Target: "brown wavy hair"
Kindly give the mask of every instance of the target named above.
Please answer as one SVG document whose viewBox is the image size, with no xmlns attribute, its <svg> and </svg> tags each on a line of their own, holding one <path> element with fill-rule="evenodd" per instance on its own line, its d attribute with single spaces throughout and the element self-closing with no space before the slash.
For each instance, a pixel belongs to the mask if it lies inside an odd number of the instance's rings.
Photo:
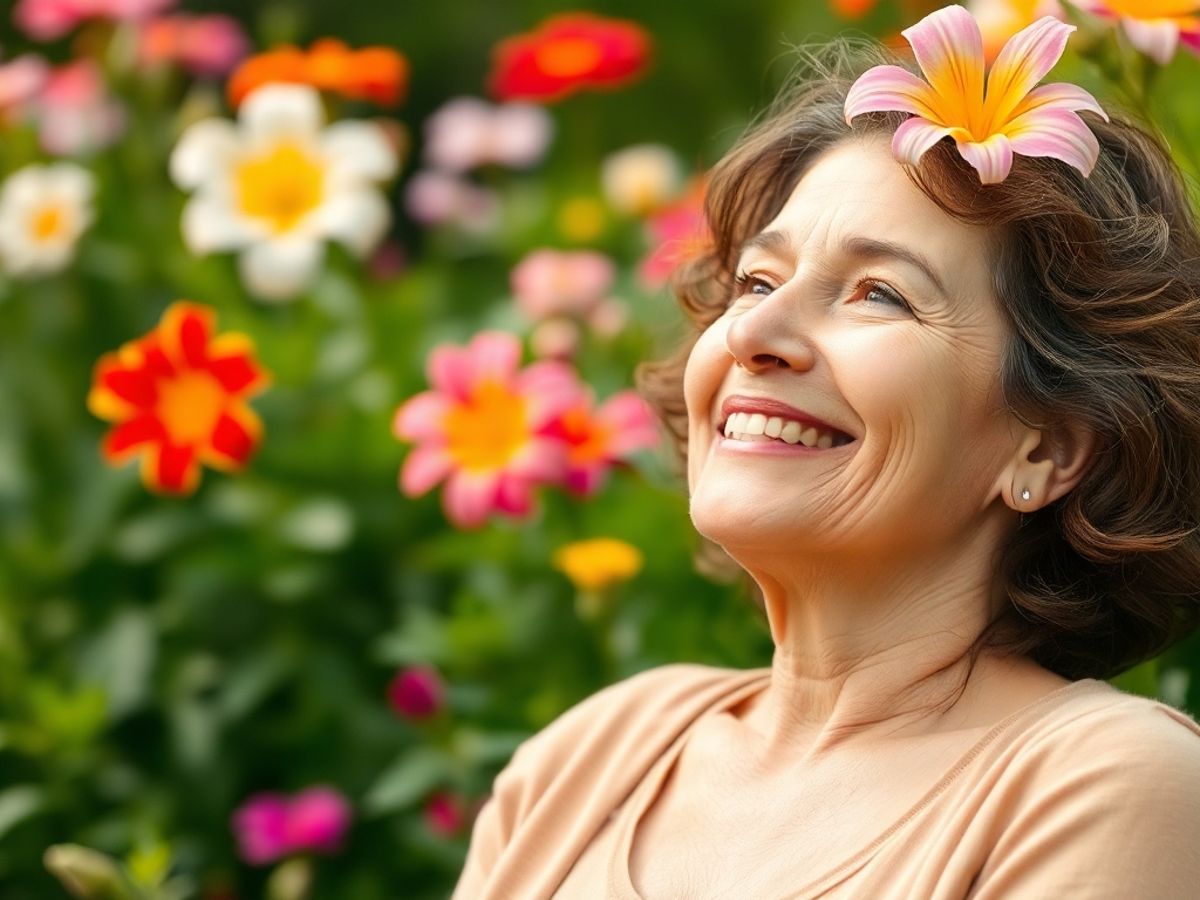
<svg viewBox="0 0 1200 900">
<path fill-rule="evenodd" d="M 1181 174 L 1159 137 L 1119 115 L 1109 122 L 1084 113 L 1100 144 L 1099 160 L 1088 178 L 1059 160 L 1018 156 L 1006 181 L 985 187 L 949 141 L 939 142 L 908 175 L 944 211 L 962 222 L 990 227 L 999 236 L 994 290 L 1012 328 L 999 377 L 1010 412 L 1031 428 L 1072 420 L 1087 425 L 1097 436 L 1093 456 L 1078 486 L 1049 505 L 1025 516 L 1000 553 L 998 575 L 1007 602 L 971 647 L 972 661 L 984 647 L 1028 657 L 1066 678 L 1108 678 L 1157 655 L 1198 628 L 1200 618 L 1200 236 Z M 671 283 L 691 332 L 671 357 L 639 366 L 638 387 L 658 412 L 684 465 L 687 452 L 687 417 L 682 387 L 684 365 L 697 337 L 726 309 L 739 247 L 777 215 L 808 165 L 830 147 L 852 136 L 892 133 L 906 115 L 880 112 L 844 122 L 843 103 L 856 75 L 880 62 L 914 68 L 879 47 L 839 43 L 807 55 L 792 85 L 713 168 L 704 208 L 713 237 L 707 251 L 680 267 Z M 709 574 L 728 573 L 732 560 L 706 541 L 696 560 Z"/>
</svg>

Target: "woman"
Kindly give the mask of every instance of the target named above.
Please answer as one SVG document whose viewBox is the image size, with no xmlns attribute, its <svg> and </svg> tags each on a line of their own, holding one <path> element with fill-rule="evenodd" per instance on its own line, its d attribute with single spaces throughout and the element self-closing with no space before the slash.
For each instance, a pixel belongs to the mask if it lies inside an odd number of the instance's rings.
<svg viewBox="0 0 1200 900">
<path fill-rule="evenodd" d="M 776 647 L 770 668 L 746 671 L 682 664 L 655 668 L 596 693 L 519 747 L 478 818 L 455 898 L 504 898 L 1186 898 L 1200 891 L 1200 726 L 1171 706 L 1122 693 L 1102 680 L 1156 654 L 1194 629 L 1200 607 L 1200 238 L 1177 171 L 1159 143 L 1129 123 L 1111 122 L 1079 89 L 1054 88 L 1087 115 L 1088 134 L 1060 140 L 1011 140 L 1018 156 L 1005 161 L 981 132 L 903 145 L 915 128 L 878 98 L 910 114 L 932 106 L 830 72 L 806 82 L 715 167 L 706 201 L 713 247 L 679 279 L 680 298 L 697 334 L 677 359 L 645 369 L 643 383 L 685 455 L 693 523 L 755 581 Z M 927 75 L 957 35 L 975 52 L 961 8 L 948 7 L 906 32 Z M 1057 58 L 1070 27 L 1045 19 L 1025 42 L 1042 77 Z"/>
</svg>

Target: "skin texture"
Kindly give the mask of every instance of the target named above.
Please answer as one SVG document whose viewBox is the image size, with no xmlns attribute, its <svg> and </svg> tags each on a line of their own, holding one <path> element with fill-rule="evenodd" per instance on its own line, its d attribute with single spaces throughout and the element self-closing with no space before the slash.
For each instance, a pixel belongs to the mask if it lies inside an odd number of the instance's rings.
<svg viewBox="0 0 1200 900">
<path fill-rule="evenodd" d="M 785 877 L 820 872 L 868 842 L 926 793 L 993 724 L 1068 682 L 1030 661 L 984 653 L 971 673 L 966 652 L 998 603 L 995 554 L 1020 517 L 1070 491 L 1082 474 L 1094 442 L 1087 431 L 1062 424 L 1044 432 L 1026 427 L 1004 407 L 998 382 L 1009 327 L 991 287 L 992 234 L 951 219 L 915 187 L 892 156 L 886 138 L 843 141 L 815 160 L 767 229 L 781 236 L 744 252 L 738 269 L 751 279 L 696 343 L 685 372 L 692 519 L 700 532 L 721 545 L 761 586 L 776 647 L 768 686 L 739 705 L 699 719 L 632 837 L 629 876 L 644 897 L 762 896 Z M 781 400 L 856 437 L 848 446 L 812 453 L 762 452 L 763 444 L 732 443 L 718 433 L 723 400 L 733 394 Z M 925 258 L 943 289 L 906 261 L 845 252 L 851 237 L 891 241 Z M 907 299 L 911 309 L 895 305 L 877 283 Z"/>
</svg>

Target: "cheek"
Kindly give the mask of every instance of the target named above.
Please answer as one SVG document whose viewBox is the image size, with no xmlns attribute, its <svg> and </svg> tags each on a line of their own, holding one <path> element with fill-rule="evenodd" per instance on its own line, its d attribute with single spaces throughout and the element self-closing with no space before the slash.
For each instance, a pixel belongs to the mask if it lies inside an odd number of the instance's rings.
<svg viewBox="0 0 1200 900">
<path fill-rule="evenodd" d="M 713 403 L 730 368 L 732 358 L 725 347 L 723 326 L 720 320 L 700 335 L 688 358 L 683 377 L 683 392 L 688 415 L 688 477 L 689 489 L 693 488 L 698 467 L 713 438 Z"/>
</svg>

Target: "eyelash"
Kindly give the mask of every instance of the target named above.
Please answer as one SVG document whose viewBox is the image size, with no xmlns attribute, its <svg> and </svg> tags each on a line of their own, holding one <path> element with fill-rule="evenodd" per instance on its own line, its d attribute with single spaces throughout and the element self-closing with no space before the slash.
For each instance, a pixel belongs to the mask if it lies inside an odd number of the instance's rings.
<svg viewBox="0 0 1200 900">
<path fill-rule="evenodd" d="M 866 286 L 871 286 L 866 295 L 877 292 L 888 298 L 890 305 L 894 305 L 911 312 L 911 308 L 905 299 L 896 291 L 883 283 L 871 278 L 863 278 L 855 286 L 856 292 Z M 749 287 L 755 284 L 760 284 L 770 288 L 769 284 L 761 278 L 754 277 L 743 271 L 737 271 L 734 280 L 735 298 L 745 295 Z"/>
</svg>

